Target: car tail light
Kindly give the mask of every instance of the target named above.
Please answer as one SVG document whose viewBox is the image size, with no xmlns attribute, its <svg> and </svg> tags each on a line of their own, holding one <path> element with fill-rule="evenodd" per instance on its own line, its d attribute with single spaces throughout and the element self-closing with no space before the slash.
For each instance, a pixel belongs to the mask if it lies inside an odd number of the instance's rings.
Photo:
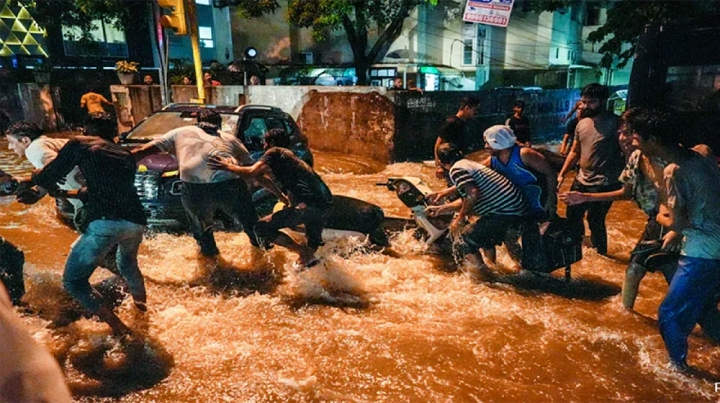
<svg viewBox="0 0 720 403">
<path fill-rule="evenodd" d="M 157 199 L 159 194 L 159 183 L 160 173 L 153 171 L 146 171 L 144 172 L 137 172 L 135 176 L 135 185 L 138 195 L 142 199 Z"/>
</svg>

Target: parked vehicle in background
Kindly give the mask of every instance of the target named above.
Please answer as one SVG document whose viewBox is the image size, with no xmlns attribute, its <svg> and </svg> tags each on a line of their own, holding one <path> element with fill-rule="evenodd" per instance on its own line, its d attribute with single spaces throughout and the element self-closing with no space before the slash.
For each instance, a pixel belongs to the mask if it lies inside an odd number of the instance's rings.
<svg viewBox="0 0 720 403">
<path fill-rule="evenodd" d="M 200 110 L 208 108 L 216 110 L 223 118 L 222 130 L 235 135 L 246 147 L 255 161 L 264 154 L 263 137 L 268 130 L 275 128 L 285 129 L 290 135 L 292 152 L 312 166 L 313 157 L 308 145 L 307 138 L 303 135 L 292 117 L 278 108 L 264 105 L 224 106 L 192 104 L 171 104 L 147 117 L 128 132 L 121 134 L 120 145 L 130 148 L 149 142 L 176 128 L 197 123 L 196 115 Z M 180 200 L 181 182 L 179 176 L 178 164 L 174 156 L 164 153 L 149 156 L 138 162 L 135 184 L 148 219 L 148 227 L 158 229 L 184 230 L 187 224 L 186 216 Z M 74 213 L 69 203 L 58 203 L 58 209 L 62 219 L 71 220 Z"/>
<path fill-rule="evenodd" d="M 665 109 L 672 113 L 687 146 L 703 143 L 708 145 L 717 153 L 720 149 L 720 26 L 716 21 L 688 20 L 647 26 L 639 40 L 631 74 L 627 100 L 628 107 L 644 107 Z"/>
</svg>

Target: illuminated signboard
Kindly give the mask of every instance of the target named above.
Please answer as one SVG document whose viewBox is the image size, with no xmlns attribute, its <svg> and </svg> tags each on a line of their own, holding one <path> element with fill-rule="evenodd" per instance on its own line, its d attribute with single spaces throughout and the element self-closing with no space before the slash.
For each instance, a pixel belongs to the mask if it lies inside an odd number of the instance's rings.
<svg viewBox="0 0 720 403">
<path fill-rule="evenodd" d="M 468 0 L 463 17 L 464 21 L 503 27 L 507 27 L 513 6 L 514 0 Z"/>
<path fill-rule="evenodd" d="M 22 5 L 10 6 L 6 3 L 0 12 L 0 56 L 24 55 L 39 56 L 48 56 L 45 44 L 45 30 L 40 28 L 28 11 Z"/>
</svg>

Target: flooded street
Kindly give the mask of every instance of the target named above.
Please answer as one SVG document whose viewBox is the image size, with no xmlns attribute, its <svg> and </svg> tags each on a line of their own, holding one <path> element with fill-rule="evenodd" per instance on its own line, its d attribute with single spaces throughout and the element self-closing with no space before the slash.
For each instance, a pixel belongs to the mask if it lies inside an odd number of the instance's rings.
<svg viewBox="0 0 720 403">
<path fill-rule="evenodd" d="M 372 252 L 353 240 L 329 242 L 318 251 L 325 263 L 301 274 L 292 268 L 296 256 L 277 246 L 263 256 L 253 256 L 245 234 L 221 233 L 216 235 L 224 263 L 211 272 L 197 258 L 197 248 L 191 236 L 153 234 L 142 243 L 138 260 L 147 284 L 149 314 L 137 315 L 127 299 L 118 309 L 120 317 L 145 336 L 143 340 L 120 343 L 110 336 L 107 325 L 86 319 L 61 323 L 75 308 L 61 288 L 62 265 L 77 234 L 56 220 L 52 198 L 29 207 L 0 197 L 0 234 L 25 251 L 28 313 L 21 314 L 37 340 L 47 346 L 64 367 L 77 402 L 163 402 L 328 401 L 377 402 L 493 402 L 718 401 L 712 380 L 687 377 L 668 368 L 667 357 L 656 323 L 657 308 L 667 288 L 661 273 L 649 273 L 641 285 L 635 315 L 622 309 L 620 290 L 630 252 L 644 225 L 644 215 L 630 202 L 615 202 L 608 217 L 609 259 L 584 247 L 584 260 L 574 265 L 571 284 L 515 273 L 505 249 L 499 248 L 498 280 L 478 283 L 454 270 L 451 261 L 423 253 L 423 246 L 408 229 L 391 237 L 392 251 Z M 443 185 L 434 178 L 434 167 L 418 163 L 379 164 L 350 156 L 315 152 L 316 168 L 335 194 L 354 197 L 380 205 L 388 216 L 409 216 L 409 212 L 390 190 L 375 184 L 396 176 L 419 176 L 436 191 Z M 690 338 L 690 364 L 720 379 L 720 350 L 696 330 Z M 15 174 L 29 173 L 29 163 L 19 167 L 4 138 L 0 140 L 0 168 Z M 91 280 L 95 282 L 111 277 L 107 270 L 98 270 Z"/>
</svg>

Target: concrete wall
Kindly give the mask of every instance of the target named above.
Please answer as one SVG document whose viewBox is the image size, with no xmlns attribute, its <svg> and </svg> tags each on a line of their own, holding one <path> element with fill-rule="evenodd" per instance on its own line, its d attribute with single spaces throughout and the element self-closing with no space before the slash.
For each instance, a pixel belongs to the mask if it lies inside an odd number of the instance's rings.
<svg viewBox="0 0 720 403">
<path fill-rule="evenodd" d="M 301 130 L 307 137 L 312 148 L 316 149 L 366 157 L 386 163 L 392 161 L 394 146 L 393 141 L 396 133 L 394 116 L 395 106 L 388 98 L 376 92 L 359 93 L 347 92 L 326 92 L 310 91 L 307 96 L 297 122 Z"/>
<path fill-rule="evenodd" d="M 562 119 L 579 98 L 580 89 L 565 89 L 528 93 L 509 91 L 429 92 L 387 91 L 383 88 L 371 87 L 277 86 L 219 86 L 210 88 L 211 93 L 236 94 L 242 90 L 247 103 L 279 107 L 292 116 L 308 139 L 311 149 L 349 154 L 370 158 L 383 163 L 431 159 L 433 147 L 440 127 L 447 117 L 456 113 L 461 99 L 467 96 L 478 97 L 481 102 L 478 115 L 469 122 L 466 142 L 471 150 L 483 147 L 482 132 L 492 125 L 504 123 L 516 98 L 526 101 L 526 115 L 530 120 L 533 143 L 560 139 L 565 129 Z M 120 124 L 127 124 L 128 116 L 136 123 L 140 121 L 139 110 L 150 111 L 142 102 L 149 102 L 147 86 L 111 86 Z M 174 86 L 173 91 L 178 98 L 183 90 L 193 94 L 184 99 L 174 99 L 181 102 L 188 101 L 195 95 L 193 86 Z M 139 91 L 137 96 L 131 95 L 136 87 Z M 238 105 L 228 101 L 225 105 Z"/>
<path fill-rule="evenodd" d="M 291 114 L 309 140 L 312 149 L 341 152 L 369 157 L 382 162 L 431 159 L 437 131 L 447 117 L 456 113 L 461 97 L 474 96 L 481 98 L 480 114 L 469 123 L 469 137 L 466 142 L 474 148 L 483 147 L 482 132 L 491 125 L 504 123 L 507 115 L 512 109 L 512 101 L 516 99 L 526 100 L 526 114 L 530 120 L 534 141 L 543 141 L 561 138 L 564 131 L 562 119 L 579 97 L 579 89 L 552 90 L 529 94 L 507 93 L 495 91 L 471 92 L 429 92 L 421 94 L 414 92 L 389 92 L 382 88 L 368 87 L 278 86 L 252 86 L 246 88 L 248 103 L 276 106 Z"/>
<path fill-rule="evenodd" d="M 213 105 L 225 105 L 236 106 L 244 103 L 244 87 L 236 85 L 225 85 L 223 86 L 205 86 L 205 103 Z M 172 102 L 179 103 L 187 103 L 194 102 L 198 97 L 197 85 L 172 85 Z"/>
<path fill-rule="evenodd" d="M 393 159 L 393 140 L 395 129 L 393 116 L 395 108 L 391 100 L 387 98 L 386 88 L 372 87 L 283 86 L 247 86 L 246 91 L 247 100 L 249 104 L 271 105 L 280 108 L 291 115 L 297 122 L 301 130 L 308 138 L 311 148 L 318 150 L 346 153 L 368 157 L 386 163 Z"/>
<path fill-rule="evenodd" d="M 58 124 L 50 85 L 39 86 L 38 84 L 28 83 L 30 84 L 18 84 L 18 89 L 20 96 L 23 111 L 24 119 L 38 123 L 40 127 L 47 131 L 57 131 Z"/>
<path fill-rule="evenodd" d="M 40 86 L 34 83 L 20 83 L 18 84 L 0 84 L 0 108 L 4 109 L 10 116 L 11 121 L 24 120 L 29 120 L 34 122 L 46 131 L 56 131 L 61 120 L 57 115 L 55 105 L 53 91 L 56 90 L 48 85 Z"/>
<path fill-rule="evenodd" d="M 111 93 L 118 125 L 118 132 L 121 133 L 129 130 L 147 116 L 156 111 L 162 108 L 161 95 L 160 86 L 156 85 L 151 86 L 143 85 L 112 85 L 110 88 Z"/>
<path fill-rule="evenodd" d="M 387 92 L 386 88 L 361 86 L 345 87 L 313 86 L 248 86 L 246 89 L 247 103 L 252 104 L 256 104 L 271 105 L 280 108 L 291 115 L 294 119 L 298 119 L 306 102 L 309 98 L 309 93 L 313 92 L 326 93 L 336 93 L 338 92 L 360 94 L 375 92 L 384 96 Z"/>
</svg>

